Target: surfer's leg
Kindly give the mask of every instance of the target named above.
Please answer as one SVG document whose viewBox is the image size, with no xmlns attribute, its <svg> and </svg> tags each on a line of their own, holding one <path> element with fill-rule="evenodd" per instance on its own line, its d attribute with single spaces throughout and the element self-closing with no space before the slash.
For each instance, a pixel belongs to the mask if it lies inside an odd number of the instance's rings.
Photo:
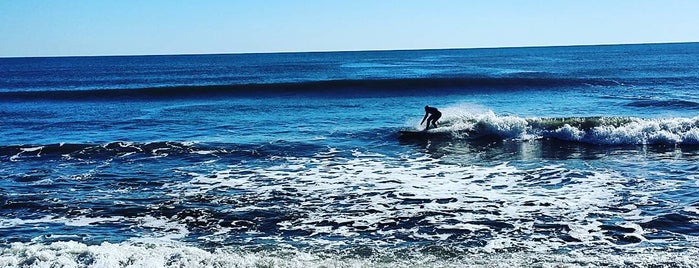
<svg viewBox="0 0 699 268">
<path fill-rule="evenodd" d="M 436 129 L 436 120 L 434 115 L 431 115 L 427 120 L 427 128 L 425 129 L 429 128 L 430 125 L 433 125 Z"/>
<path fill-rule="evenodd" d="M 427 122 L 425 130 L 428 130 L 429 129 L 433 118 L 431 117 L 433 116 L 431 116 L 427 118 Z"/>
<path fill-rule="evenodd" d="M 435 128 L 437 128 L 438 127 L 437 122 L 440 118 L 441 117 L 441 113 L 439 113 L 435 115 L 434 114 L 432 122 Z"/>
</svg>

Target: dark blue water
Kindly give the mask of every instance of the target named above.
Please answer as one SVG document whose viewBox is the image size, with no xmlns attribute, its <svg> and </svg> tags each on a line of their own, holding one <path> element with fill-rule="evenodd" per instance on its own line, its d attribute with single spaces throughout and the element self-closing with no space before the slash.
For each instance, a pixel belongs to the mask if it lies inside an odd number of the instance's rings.
<svg viewBox="0 0 699 268">
<path fill-rule="evenodd" d="M 67 264 L 81 266 L 387 266 L 603 266 L 643 266 L 664 265 L 695 266 L 699 234 L 699 167 L 699 43 L 675 44 L 494 49 L 173 56 L 33 58 L 0 58 L 0 243 L 0 267 Z M 443 111 L 440 127 L 412 137 L 399 134 L 400 130 L 419 130 L 426 103 Z"/>
</svg>

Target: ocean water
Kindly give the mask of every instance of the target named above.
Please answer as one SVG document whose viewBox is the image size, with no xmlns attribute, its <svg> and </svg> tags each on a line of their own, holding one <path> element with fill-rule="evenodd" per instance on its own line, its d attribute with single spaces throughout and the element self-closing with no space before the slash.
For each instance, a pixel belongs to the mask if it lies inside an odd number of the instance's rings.
<svg viewBox="0 0 699 268">
<path fill-rule="evenodd" d="M 28 58 L 0 58 L 0 267 L 523 267 L 699 267 L 699 43 L 675 44 L 445 50 L 220 55 Z M 425 104 L 442 110 L 441 126 L 416 137 L 400 136 L 399 130 L 419 130 Z"/>
</svg>

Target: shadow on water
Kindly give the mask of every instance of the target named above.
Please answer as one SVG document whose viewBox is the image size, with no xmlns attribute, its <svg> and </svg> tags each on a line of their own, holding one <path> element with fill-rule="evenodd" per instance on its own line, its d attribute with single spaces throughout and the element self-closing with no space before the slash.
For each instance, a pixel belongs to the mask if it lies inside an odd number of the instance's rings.
<svg viewBox="0 0 699 268">
<path fill-rule="evenodd" d="M 628 155 L 644 155 L 651 159 L 675 159 L 679 158 L 692 159 L 699 159 L 699 145 L 615 145 L 591 144 L 553 139 L 519 140 L 505 140 L 496 136 L 489 136 L 476 139 L 456 139 L 448 137 L 398 137 L 400 145 L 413 146 L 419 148 L 432 157 L 452 161 L 463 164 L 511 161 L 562 160 L 578 159 L 583 160 L 595 160 L 608 157 Z"/>
</svg>

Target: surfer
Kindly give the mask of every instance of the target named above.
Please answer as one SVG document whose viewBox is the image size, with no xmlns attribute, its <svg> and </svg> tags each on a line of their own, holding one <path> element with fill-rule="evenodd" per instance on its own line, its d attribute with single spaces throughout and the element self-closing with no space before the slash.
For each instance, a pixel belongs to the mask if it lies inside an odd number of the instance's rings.
<svg viewBox="0 0 699 268">
<path fill-rule="evenodd" d="M 439 126 L 437 126 L 437 121 L 441 116 L 442 115 L 440 111 L 436 108 L 426 105 L 424 108 L 426 113 L 422 120 L 420 124 L 421 126 L 427 119 L 427 122 L 425 130 L 428 130 L 431 122 L 435 129 Z"/>
</svg>

